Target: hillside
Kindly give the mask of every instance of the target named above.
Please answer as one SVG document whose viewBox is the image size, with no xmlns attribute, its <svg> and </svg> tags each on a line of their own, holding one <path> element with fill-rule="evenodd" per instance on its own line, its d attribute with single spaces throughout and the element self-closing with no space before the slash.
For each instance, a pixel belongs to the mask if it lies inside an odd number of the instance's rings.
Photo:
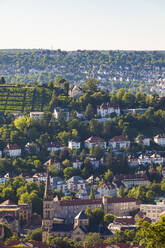
<svg viewBox="0 0 165 248">
<path fill-rule="evenodd" d="M 90 78 L 98 79 L 101 87 L 106 87 L 109 91 L 113 90 L 115 91 L 122 87 L 132 92 L 142 91 L 146 92 L 150 92 L 150 88 L 158 82 L 162 82 L 165 78 L 165 51 L 91 51 L 81 50 L 68 52 L 59 50 L 41 50 L 0 50 L 0 76 L 4 76 L 8 83 L 22 83 L 31 84 L 35 82 L 43 84 L 46 84 L 51 81 L 53 82 L 55 78 L 60 77 L 65 78 L 69 83 L 81 85 Z"/>
<path fill-rule="evenodd" d="M 49 89 L 37 87 L 29 87 L 9 86 L 0 86 L 0 112 L 5 112 L 3 113 L 12 112 L 21 112 L 28 113 L 31 111 L 47 111 L 48 109 L 48 103 L 51 99 L 51 97 L 52 91 Z"/>
</svg>

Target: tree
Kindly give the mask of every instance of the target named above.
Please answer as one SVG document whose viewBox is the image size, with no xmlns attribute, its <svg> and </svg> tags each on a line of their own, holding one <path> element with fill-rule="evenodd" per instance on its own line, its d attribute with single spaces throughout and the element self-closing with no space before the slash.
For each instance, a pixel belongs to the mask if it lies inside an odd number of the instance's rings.
<svg viewBox="0 0 165 248">
<path fill-rule="evenodd" d="M 128 92 L 127 92 L 123 95 L 122 99 L 125 105 L 125 106 L 129 107 L 133 107 L 133 106 L 135 102 L 135 97 L 132 93 Z"/>
<path fill-rule="evenodd" d="M 165 216 L 161 216 L 160 221 L 159 221 L 155 223 L 148 223 L 150 222 L 140 220 L 137 225 L 138 231 L 136 235 L 136 239 L 138 243 L 146 248 L 160 248 L 165 247 L 165 240 L 164 236 L 165 230 Z"/>
<path fill-rule="evenodd" d="M 74 168 L 70 167 L 68 167 L 64 169 L 64 176 L 65 180 L 67 180 L 73 176 L 74 176 L 75 172 Z"/>
<path fill-rule="evenodd" d="M 89 194 L 89 199 L 95 199 L 95 195 L 93 187 L 91 187 L 90 196 Z"/>
<path fill-rule="evenodd" d="M 0 80 L 0 84 L 5 84 L 6 82 L 4 77 L 1 77 Z"/>
<path fill-rule="evenodd" d="M 113 178 L 113 173 L 109 168 L 106 173 L 105 171 L 104 178 L 104 180 L 107 182 L 112 182 Z"/>
<path fill-rule="evenodd" d="M 94 116 L 94 111 L 93 107 L 89 102 L 86 108 L 85 114 L 88 119 L 92 119 Z"/>
<path fill-rule="evenodd" d="M 104 222 L 107 226 L 111 223 L 113 223 L 113 222 L 116 217 L 115 215 L 111 214 L 105 214 L 104 217 Z"/>
<path fill-rule="evenodd" d="M 25 238 L 27 240 L 42 241 L 42 229 L 41 228 L 37 228 L 37 229 L 30 231 L 32 230 L 28 231 L 28 232 Z"/>
<path fill-rule="evenodd" d="M 85 84 L 82 86 L 84 87 L 82 87 L 85 92 L 95 93 L 97 90 L 98 81 L 92 78 L 88 80 L 87 80 Z"/>
<path fill-rule="evenodd" d="M 84 242 L 87 246 L 88 247 L 90 248 L 95 247 L 96 244 L 100 244 L 104 242 L 103 241 L 101 238 L 100 234 L 96 233 L 92 234 L 94 233 L 89 233 L 89 235 L 88 233 Z"/>
</svg>

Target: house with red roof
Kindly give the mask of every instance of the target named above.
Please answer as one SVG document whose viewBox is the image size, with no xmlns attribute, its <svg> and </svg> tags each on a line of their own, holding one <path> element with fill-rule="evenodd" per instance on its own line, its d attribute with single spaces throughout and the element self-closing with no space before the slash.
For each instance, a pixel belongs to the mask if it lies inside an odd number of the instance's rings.
<svg viewBox="0 0 165 248">
<path fill-rule="evenodd" d="M 102 103 L 101 105 L 97 107 L 97 114 L 103 118 L 106 117 L 110 117 L 111 114 L 114 113 L 118 116 L 120 115 L 120 109 L 118 105 L 117 104 L 109 103 Z"/>
<path fill-rule="evenodd" d="M 89 149 L 93 146 L 99 146 L 105 149 L 106 149 L 106 142 L 103 138 L 95 136 L 93 136 L 89 137 L 86 141 L 85 139 L 84 146 Z"/>
<path fill-rule="evenodd" d="M 113 150 L 120 150 L 122 148 L 126 148 L 130 147 L 130 142 L 126 137 L 122 136 L 117 136 L 113 137 L 112 139 L 110 139 L 108 143 L 110 147 L 112 147 Z"/>
<path fill-rule="evenodd" d="M 10 157 L 14 157 L 21 156 L 21 148 L 16 144 L 7 144 L 7 145 L 4 150 L 4 153 L 8 154 Z"/>
</svg>

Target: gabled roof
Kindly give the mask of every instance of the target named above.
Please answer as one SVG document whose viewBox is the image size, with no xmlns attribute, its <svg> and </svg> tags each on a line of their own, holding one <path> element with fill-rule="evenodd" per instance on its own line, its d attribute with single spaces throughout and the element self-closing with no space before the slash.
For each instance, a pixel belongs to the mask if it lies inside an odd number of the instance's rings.
<svg viewBox="0 0 165 248">
<path fill-rule="evenodd" d="M 11 150 L 15 150 L 22 149 L 16 144 L 7 144 L 6 149 Z"/>
<path fill-rule="evenodd" d="M 110 142 L 118 142 L 125 141 L 129 141 L 126 137 L 122 136 L 117 136 L 113 137 L 111 140 L 110 138 Z"/>
<path fill-rule="evenodd" d="M 115 104 L 108 102 L 110 103 L 102 103 L 99 107 L 98 105 L 98 109 L 105 109 L 112 108 L 116 109 L 119 108 L 119 105 Z"/>
<path fill-rule="evenodd" d="M 84 210 L 83 210 L 74 218 L 77 219 L 88 219 L 88 216 L 86 215 Z"/>
<path fill-rule="evenodd" d="M 57 224 L 59 223 L 54 223 L 52 228 L 51 231 L 52 232 L 72 232 L 73 228 L 73 225 L 71 224 L 62 224 L 64 223 L 60 224 L 62 223 Z"/>
<path fill-rule="evenodd" d="M 85 141 L 86 143 L 90 143 L 101 142 L 105 142 L 105 140 L 103 138 L 95 136 L 92 136 L 90 137 L 86 140 Z"/>
<path fill-rule="evenodd" d="M 9 199 L 5 201 L 3 201 L 0 205 L 0 206 L 9 205 L 17 205 L 15 204 L 10 200 Z"/>
</svg>

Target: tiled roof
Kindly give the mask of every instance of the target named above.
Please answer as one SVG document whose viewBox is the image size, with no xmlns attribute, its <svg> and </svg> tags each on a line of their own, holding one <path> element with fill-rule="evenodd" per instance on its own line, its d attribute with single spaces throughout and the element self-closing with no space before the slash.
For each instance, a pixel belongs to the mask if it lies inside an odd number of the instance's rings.
<svg viewBox="0 0 165 248">
<path fill-rule="evenodd" d="M 103 138 L 95 136 L 91 136 L 91 137 L 84 141 L 87 143 L 91 143 L 100 142 L 105 142 L 105 140 Z"/>
<path fill-rule="evenodd" d="M 102 200 L 101 198 L 99 199 L 84 199 L 70 200 L 60 201 L 60 205 L 63 206 L 68 206 L 85 205 L 93 205 L 97 204 L 100 205 L 102 204 Z M 113 197 L 111 198 L 107 197 L 108 204 L 109 203 L 114 203 L 131 202 L 136 202 L 136 204 L 140 204 L 142 202 L 134 198 L 117 198 Z"/>
<path fill-rule="evenodd" d="M 105 109 L 112 108 L 116 109 L 119 108 L 119 105 L 111 103 L 102 103 L 99 107 L 98 105 L 98 109 Z"/>
<path fill-rule="evenodd" d="M 155 136 L 153 137 L 155 138 L 165 138 L 165 134 L 159 134 Z"/>
<path fill-rule="evenodd" d="M 139 180 L 143 181 L 144 180 L 148 180 L 148 178 L 146 174 L 130 174 L 126 175 L 117 175 L 115 176 L 115 180 L 138 180 L 139 182 Z"/>
<path fill-rule="evenodd" d="M 7 205 L 17 205 L 15 204 L 10 200 L 5 200 L 7 201 L 3 201 L 0 205 L 4 205 L 2 206 Z"/>
<path fill-rule="evenodd" d="M 5 147 L 9 150 L 13 150 L 22 149 L 16 144 L 9 144 Z"/>
<path fill-rule="evenodd" d="M 70 200 L 60 201 L 60 205 L 63 206 L 68 206 L 81 205 L 85 205 L 100 204 L 101 206 L 102 202 L 102 199 L 79 199 L 75 200 Z"/>
<path fill-rule="evenodd" d="M 111 140 L 110 138 L 110 142 L 116 142 L 125 141 L 129 141 L 126 137 L 122 136 L 117 136 L 113 137 Z"/>
</svg>

